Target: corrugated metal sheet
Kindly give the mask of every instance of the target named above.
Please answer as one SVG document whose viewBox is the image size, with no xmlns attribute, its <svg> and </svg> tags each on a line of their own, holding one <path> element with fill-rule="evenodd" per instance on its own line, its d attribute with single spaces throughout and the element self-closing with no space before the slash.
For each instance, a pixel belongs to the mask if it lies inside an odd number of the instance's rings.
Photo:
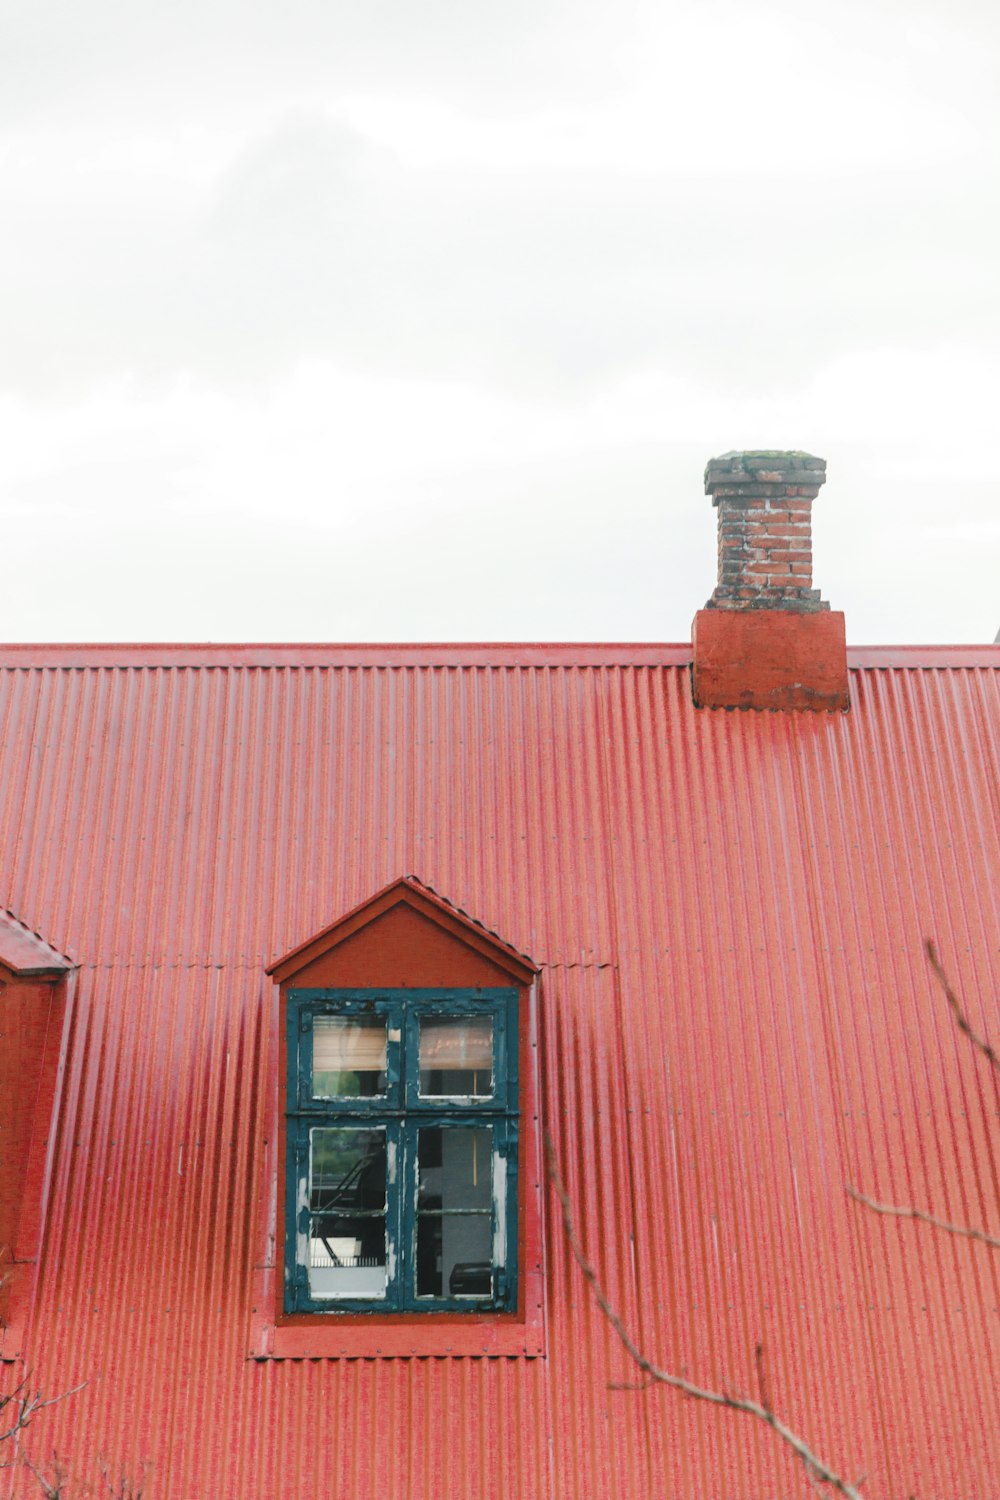
<svg viewBox="0 0 1000 1500">
<path fill-rule="evenodd" d="M 263 966 L 399 875 L 410 870 L 542 965 L 544 1105 L 584 1238 L 612 1299 L 651 1356 L 703 1383 L 755 1393 L 758 1341 L 775 1409 L 870 1496 L 992 1496 L 1000 1492 L 998 1254 L 918 1224 L 876 1218 L 848 1202 L 843 1185 L 1000 1231 L 996 1081 L 953 1026 L 921 951 L 933 936 L 977 1027 L 997 1037 L 1000 650 L 858 653 L 848 716 L 695 712 L 684 648 L 14 648 L 0 657 L 0 902 L 81 966 L 29 1359 L 34 1382 L 51 1393 L 86 1380 L 83 1392 L 37 1417 L 25 1445 L 39 1463 L 55 1448 L 83 1486 L 97 1481 L 97 1454 L 134 1474 L 148 1461 L 147 1498 L 493 1500 L 497 1497 L 790 1497 L 810 1493 L 802 1470 L 759 1424 L 655 1390 L 620 1389 L 636 1378 L 549 1222 L 547 1359 L 251 1362 L 245 1356 L 263 1157 L 269 997 Z M 24 1471 L 9 1470 L 16 1495 L 37 1492 Z"/>
</svg>

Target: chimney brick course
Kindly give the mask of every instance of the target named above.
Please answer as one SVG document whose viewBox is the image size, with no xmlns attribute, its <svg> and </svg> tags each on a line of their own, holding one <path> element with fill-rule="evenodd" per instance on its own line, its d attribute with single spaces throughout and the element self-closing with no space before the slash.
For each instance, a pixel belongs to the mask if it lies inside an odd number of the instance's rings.
<svg viewBox="0 0 1000 1500">
<path fill-rule="evenodd" d="M 718 583 L 706 607 L 712 609 L 780 609 L 794 613 L 810 613 L 830 608 L 812 586 L 811 506 L 826 478 L 826 460 L 801 452 L 756 451 L 732 452 L 710 460 L 705 471 L 705 487 L 718 511 Z"/>
</svg>

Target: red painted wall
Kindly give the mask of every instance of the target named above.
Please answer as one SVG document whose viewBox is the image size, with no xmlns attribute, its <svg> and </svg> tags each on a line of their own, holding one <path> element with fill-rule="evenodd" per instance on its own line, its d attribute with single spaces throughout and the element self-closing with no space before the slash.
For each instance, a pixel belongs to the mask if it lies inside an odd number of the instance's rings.
<svg viewBox="0 0 1000 1500">
<path fill-rule="evenodd" d="M 31 1235 L 31 1227 L 21 1224 L 29 1209 L 35 1208 L 40 1184 L 30 1169 L 34 1133 L 46 1131 L 52 1091 L 51 1066 L 45 1067 L 51 1044 L 50 1030 L 56 1009 L 57 986 L 35 978 L 21 978 L 0 964 L 0 1323 L 9 1323 L 11 1295 L 25 1259 L 33 1255 L 35 1245 L 23 1243 L 22 1227 Z"/>
</svg>

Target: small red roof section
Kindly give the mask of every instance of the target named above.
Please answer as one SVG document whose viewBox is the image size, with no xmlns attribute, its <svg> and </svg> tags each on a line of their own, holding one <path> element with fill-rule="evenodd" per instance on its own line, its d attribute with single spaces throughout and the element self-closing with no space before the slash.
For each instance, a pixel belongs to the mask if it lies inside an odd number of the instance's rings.
<svg viewBox="0 0 1000 1500">
<path fill-rule="evenodd" d="M 266 972 L 283 983 L 379 918 L 402 905 L 410 908 L 481 954 L 505 971 L 519 984 L 530 984 L 539 970 L 533 961 L 414 876 L 406 875 L 385 887 L 341 918 L 267 967 Z"/>
<path fill-rule="evenodd" d="M 0 908 L 0 964 L 19 976 L 61 975 L 74 967 L 72 961 L 50 945 L 7 910 Z"/>
</svg>

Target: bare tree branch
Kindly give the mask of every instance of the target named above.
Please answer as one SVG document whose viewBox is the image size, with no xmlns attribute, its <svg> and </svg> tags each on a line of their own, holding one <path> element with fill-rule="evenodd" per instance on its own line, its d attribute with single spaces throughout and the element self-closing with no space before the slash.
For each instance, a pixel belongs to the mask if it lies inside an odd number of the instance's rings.
<svg viewBox="0 0 1000 1500">
<path fill-rule="evenodd" d="M 965 1237 L 984 1244 L 993 1249 L 1000 1249 L 1000 1238 L 977 1227 L 957 1224 L 908 1205 L 900 1206 L 880 1202 L 859 1191 L 849 1184 L 845 1184 L 845 1191 L 856 1202 L 879 1214 L 917 1220 L 958 1236 Z M 924 944 L 927 959 L 945 995 L 957 1027 L 988 1060 L 995 1071 L 1000 1075 L 1000 1057 L 991 1045 L 974 1031 L 950 982 L 939 960 L 933 940 L 927 938 Z"/>
<path fill-rule="evenodd" d="M 78 1386 L 50 1398 L 43 1399 L 39 1390 L 32 1396 L 27 1389 L 27 1376 L 12 1391 L 0 1397 L 0 1423 L 9 1422 L 13 1424 L 4 1431 L 0 1431 L 0 1442 L 7 1440 L 28 1426 L 31 1420 L 38 1411 L 63 1400 L 83 1389 L 87 1382 L 83 1382 Z M 13 1411 L 8 1413 L 7 1408 L 13 1406 Z"/>
<path fill-rule="evenodd" d="M 969 1040 L 988 1060 L 995 1071 L 1000 1075 L 1000 1056 L 988 1042 L 974 1031 L 948 978 L 938 958 L 935 946 L 932 940 L 928 938 L 925 942 L 925 951 L 929 962 L 950 1006 L 955 1022 L 959 1029 Z"/>
<path fill-rule="evenodd" d="M 644 1355 L 609 1302 L 594 1268 L 585 1254 L 574 1227 L 568 1193 L 558 1170 L 551 1136 L 546 1130 L 545 1141 L 548 1175 L 561 1205 L 564 1234 L 571 1251 L 600 1308 L 629 1357 L 650 1380 L 670 1387 L 690 1398 L 751 1415 L 770 1427 L 803 1463 L 807 1476 L 827 1486 L 849 1500 L 861 1500 L 859 1488 L 844 1480 L 809 1448 L 804 1440 L 783 1423 L 767 1406 L 748 1399 L 701 1387 L 680 1376 L 661 1369 Z M 762 1369 L 763 1347 L 758 1345 L 758 1375 Z"/>
<path fill-rule="evenodd" d="M 53 1454 L 51 1478 L 38 1469 L 33 1462 L 24 1456 L 22 1460 L 24 1464 L 36 1478 L 42 1493 L 44 1500 L 61 1500 L 68 1477 L 68 1472 L 62 1465 L 55 1454 Z"/>
<path fill-rule="evenodd" d="M 850 1184 L 845 1184 L 845 1191 L 852 1199 L 879 1214 L 916 1219 L 956 1235 L 976 1240 L 992 1248 L 1000 1249 L 1000 1238 L 995 1237 L 976 1227 L 959 1225 L 910 1206 L 895 1206 L 879 1202 L 853 1188 Z"/>
<path fill-rule="evenodd" d="M 805 1469 L 805 1475 L 811 1489 L 824 1500 L 826 1500 L 826 1492 L 821 1486 L 820 1482 L 816 1479 L 807 1466 Z"/>
<path fill-rule="evenodd" d="M 112 1500 L 142 1500 L 149 1464 L 143 1462 L 139 1479 L 134 1478 L 123 1472 L 117 1480 L 112 1479 L 107 1460 L 102 1454 L 99 1458 L 99 1469 Z"/>
</svg>

